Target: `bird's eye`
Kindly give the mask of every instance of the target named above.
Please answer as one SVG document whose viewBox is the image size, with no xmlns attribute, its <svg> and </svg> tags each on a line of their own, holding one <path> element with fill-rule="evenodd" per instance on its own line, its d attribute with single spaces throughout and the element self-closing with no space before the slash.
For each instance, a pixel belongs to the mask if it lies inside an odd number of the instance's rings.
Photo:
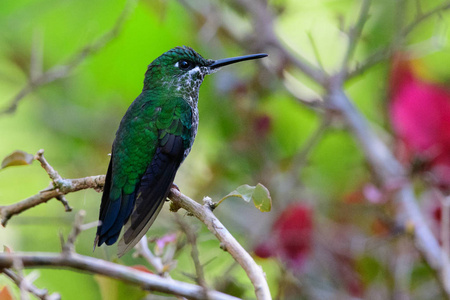
<svg viewBox="0 0 450 300">
<path fill-rule="evenodd" d="M 180 60 L 179 62 L 178 60 L 178 65 L 179 69 L 184 70 L 186 70 L 190 68 L 191 67 L 191 63 L 189 61 L 185 60 Z"/>
</svg>

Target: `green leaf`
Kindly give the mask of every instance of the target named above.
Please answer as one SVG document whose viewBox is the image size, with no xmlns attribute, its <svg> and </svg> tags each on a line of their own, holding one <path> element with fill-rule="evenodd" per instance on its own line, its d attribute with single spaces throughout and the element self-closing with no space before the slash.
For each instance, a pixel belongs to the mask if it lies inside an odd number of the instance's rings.
<svg viewBox="0 0 450 300">
<path fill-rule="evenodd" d="M 98 284 L 100 289 L 101 295 L 103 300 L 137 299 L 142 299 L 146 296 L 147 292 L 143 291 L 140 287 L 136 286 L 108 277 L 100 275 L 94 275 L 94 279 Z"/>
<path fill-rule="evenodd" d="M 12 153 L 3 159 L 0 170 L 1 169 L 3 169 L 7 167 L 13 166 L 24 165 L 28 165 L 32 163 L 34 159 L 34 155 L 28 153 L 20 150 L 17 150 Z"/>
<path fill-rule="evenodd" d="M 247 184 L 240 186 L 220 200 L 216 206 L 218 206 L 223 201 L 228 198 L 235 197 L 240 198 L 249 203 L 252 199 L 256 208 L 257 208 L 262 212 L 270 212 L 272 204 L 272 200 L 269 192 L 267 188 L 259 183 L 255 186 L 251 186 Z"/>
<path fill-rule="evenodd" d="M 253 197 L 252 197 L 255 207 L 259 209 L 262 212 L 269 212 L 271 209 L 272 204 L 272 200 L 270 194 L 270 193 L 266 187 L 259 183 L 258 183 L 254 190 Z"/>
</svg>

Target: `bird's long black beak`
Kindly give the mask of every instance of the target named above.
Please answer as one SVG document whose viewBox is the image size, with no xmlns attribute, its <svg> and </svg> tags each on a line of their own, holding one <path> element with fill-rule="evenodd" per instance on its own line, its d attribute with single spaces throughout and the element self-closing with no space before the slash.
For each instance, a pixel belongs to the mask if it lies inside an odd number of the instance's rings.
<svg viewBox="0 0 450 300">
<path fill-rule="evenodd" d="M 236 57 L 223 59 L 216 60 L 210 65 L 209 66 L 210 69 L 215 69 L 231 64 L 248 60 L 258 59 L 261 58 L 266 57 L 269 55 L 264 53 L 259 53 L 261 54 L 254 54 Z"/>
</svg>

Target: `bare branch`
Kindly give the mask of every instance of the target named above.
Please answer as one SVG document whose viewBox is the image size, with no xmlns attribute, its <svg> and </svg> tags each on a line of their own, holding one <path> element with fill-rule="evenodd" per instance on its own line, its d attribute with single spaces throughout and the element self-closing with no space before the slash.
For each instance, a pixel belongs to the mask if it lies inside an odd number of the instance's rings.
<svg viewBox="0 0 450 300">
<path fill-rule="evenodd" d="M 45 289 L 40 289 L 35 286 L 24 277 L 21 276 L 17 274 L 10 269 L 3 269 L 2 272 L 8 277 L 14 281 L 16 285 L 20 287 L 24 287 L 27 291 L 35 296 L 40 299 L 45 300 L 57 300 L 61 299 L 61 297 L 58 293 L 54 293 L 49 295 L 47 290 Z"/>
<path fill-rule="evenodd" d="M 441 247 L 427 225 L 418 206 L 412 185 L 405 177 L 407 173 L 381 139 L 373 132 L 367 121 L 355 107 L 345 93 L 343 87 L 345 81 L 379 62 L 388 59 L 396 45 L 391 45 L 376 52 L 363 63 L 352 70 L 348 71 L 348 64 L 361 35 L 364 24 L 368 15 L 369 1 L 364 2 L 357 20 L 350 35 L 349 47 L 343 61 L 342 69 L 338 74 L 330 76 L 301 59 L 297 60 L 280 42 L 274 31 L 272 16 L 265 1 L 234 0 L 235 4 L 242 8 L 252 17 L 254 24 L 253 29 L 255 33 L 254 37 L 262 48 L 276 48 L 279 54 L 283 57 L 282 62 L 287 62 L 302 71 L 326 90 L 325 99 L 329 112 L 340 115 L 346 123 L 349 129 L 360 144 L 365 155 L 377 178 L 382 184 L 387 186 L 390 181 L 405 182 L 402 186 L 393 192 L 394 197 L 400 205 L 396 215 L 398 219 L 404 226 L 412 223 L 414 230 L 414 242 L 416 247 L 423 256 L 428 264 L 439 276 L 442 283 L 442 266 Z M 406 36 L 418 25 L 439 12 L 450 8 L 450 4 L 448 2 L 426 13 L 418 15 L 411 23 L 400 30 L 401 38 Z M 283 73 L 278 71 L 279 76 Z M 282 70 L 287 66 L 283 65 Z"/>
<path fill-rule="evenodd" d="M 442 218 L 441 229 L 442 253 L 441 252 L 443 262 L 442 269 L 442 284 L 446 291 L 450 291 L 450 196 L 445 197 L 441 194 L 441 214 Z"/>
<path fill-rule="evenodd" d="M 378 50 L 372 54 L 362 63 L 358 65 L 352 70 L 348 71 L 346 78 L 352 78 L 361 74 L 368 69 L 381 62 L 389 58 L 396 47 L 392 43 L 386 47 Z M 407 36 L 419 25 L 430 18 L 437 14 L 446 10 L 450 9 L 450 2 L 447 2 L 431 10 L 426 13 L 422 13 L 418 10 L 418 14 L 414 20 L 403 28 L 400 32 L 398 38 L 403 39 Z M 396 40 L 395 43 L 399 43 Z"/>
<path fill-rule="evenodd" d="M 327 90 L 326 99 L 330 112 L 340 114 L 346 122 L 350 130 L 359 142 L 366 157 L 378 178 L 382 183 L 386 184 L 390 181 L 394 180 L 404 180 L 406 183 L 398 190 L 394 193 L 397 200 L 402 206 L 403 210 L 398 211 L 399 218 L 403 224 L 410 222 L 414 224 L 414 238 L 417 249 L 423 254 L 428 264 L 440 275 L 441 269 L 441 249 L 439 244 L 427 225 L 417 205 L 412 186 L 404 177 L 406 173 L 403 168 L 393 155 L 388 148 L 372 130 L 367 122 L 351 102 L 343 90 L 342 84 L 349 77 L 333 76 L 327 81 L 317 77 L 316 70 L 310 70 L 306 68 L 298 66 L 300 70 L 320 84 Z M 242 6 L 255 18 L 264 19 L 268 12 L 261 12 L 263 8 L 260 1 L 235 0 Z M 438 11 L 434 10 L 422 16 L 412 24 L 416 25 Z M 359 18 L 360 29 L 364 23 L 363 17 L 368 13 L 364 5 Z M 272 39 L 273 29 L 267 28 L 270 24 L 265 27 L 265 31 L 260 34 L 268 34 Z M 261 30 L 258 27 L 261 23 L 255 22 L 255 31 Z M 360 32 L 355 37 L 354 45 L 356 45 Z M 448 9 L 447 5 L 441 6 L 440 9 Z M 410 30 L 406 30 L 405 34 L 409 33 Z"/>
<path fill-rule="evenodd" d="M 348 65 L 353 55 L 363 30 L 365 24 L 368 18 L 369 11 L 370 5 L 371 0 L 363 0 L 361 8 L 356 24 L 350 29 L 348 36 L 349 36 L 349 41 L 347 49 L 341 67 L 341 73 L 343 74 L 347 73 Z"/>
<path fill-rule="evenodd" d="M 94 274 L 98 274 L 113 278 L 136 285 L 145 290 L 152 291 L 157 291 L 170 294 L 182 296 L 191 299 L 204 299 L 203 287 L 175 280 L 168 280 L 157 275 L 144 272 L 128 267 L 103 260 L 72 253 L 68 255 L 49 253 L 29 253 L 25 254 L 19 253 L 0 253 L 0 269 L 11 268 L 14 260 L 20 261 L 25 268 L 48 267 L 69 269 L 79 271 L 85 271 Z M 215 291 L 210 291 L 211 297 L 218 300 L 238 300 L 238 298 Z"/>
<path fill-rule="evenodd" d="M 75 221 L 71 232 L 68 237 L 67 240 L 62 247 L 62 253 L 66 255 L 70 255 L 71 253 L 75 253 L 75 243 L 76 239 L 78 236 L 83 230 L 82 226 L 86 213 L 84 210 L 80 210 L 76 215 L 75 217 Z"/>
<path fill-rule="evenodd" d="M 209 289 L 206 282 L 202 265 L 199 258 L 199 253 L 197 245 L 197 239 L 196 234 L 191 226 L 178 217 L 176 219 L 179 226 L 186 235 L 188 243 L 191 245 L 191 256 L 194 263 L 195 268 L 196 272 L 196 280 L 198 284 L 204 288 L 204 296 L 207 300 L 211 299 L 209 293 Z"/>
<path fill-rule="evenodd" d="M 136 250 L 135 254 L 144 258 L 149 264 L 153 266 L 159 276 L 166 277 L 166 272 L 163 264 L 161 258 L 154 255 L 151 251 L 148 246 L 148 240 L 147 236 L 144 235 L 138 244 L 135 248 Z"/>
<path fill-rule="evenodd" d="M 283 60 L 303 71 L 307 75 L 317 82 L 324 85 L 328 82 L 328 75 L 321 69 L 313 65 L 298 53 L 293 54 L 289 51 L 286 50 L 286 46 L 284 46 L 274 31 L 273 20 L 273 16 L 269 9 L 264 1 L 242 0 L 234 0 L 234 3 L 247 11 L 253 19 L 256 43 L 267 48 L 274 47 Z"/>
<path fill-rule="evenodd" d="M 204 199 L 204 205 L 202 205 L 182 194 L 177 189 L 172 188 L 168 198 L 172 201 L 171 210 L 177 210 L 181 207 L 192 214 L 206 225 L 209 231 L 213 233 L 221 243 L 221 248 L 230 253 L 236 262 L 237 261 L 246 272 L 254 287 L 256 296 L 258 300 L 267 300 L 271 299 L 269 288 L 263 271 L 261 267 L 255 263 L 253 259 L 229 232 L 213 213 L 211 207 L 214 206 L 210 199 Z"/>
<path fill-rule="evenodd" d="M 400 223 L 404 225 L 411 224 L 414 229 L 413 235 L 416 247 L 421 253 L 430 267 L 440 274 L 442 269 L 441 249 L 438 242 L 430 230 L 423 217 L 417 203 L 412 186 L 405 177 L 406 172 L 387 147 L 373 131 L 370 127 L 367 121 L 357 110 L 343 91 L 341 86 L 332 86 L 328 92 L 328 103 L 346 120 L 348 127 L 360 144 L 367 160 L 382 184 L 386 185 L 390 182 L 398 180 L 404 182 L 403 186 L 393 193 L 395 198 L 403 208 L 397 211 Z"/>
<path fill-rule="evenodd" d="M 44 149 L 40 149 L 35 156 L 35 159 L 39 161 L 40 162 L 42 167 L 47 173 L 52 181 L 55 185 L 58 185 L 58 181 L 59 182 L 63 180 L 59 174 L 47 161 L 44 157 Z"/>
<path fill-rule="evenodd" d="M 105 177 L 105 175 L 99 175 L 95 176 L 73 179 L 64 179 L 64 185 L 59 188 L 47 189 L 42 191 L 35 195 L 13 204 L 5 206 L 0 206 L 0 216 L 1 224 L 5 226 L 10 218 L 15 215 L 19 214 L 37 205 L 48 202 L 50 200 L 66 194 L 86 189 L 94 189 L 99 190 L 103 188 Z"/>
<path fill-rule="evenodd" d="M 233 0 L 234 3 L 249 13 L 252 18 L 254 25 L 254 34 L 250 37 L 256 39 L 253 43 L 249 43 L 249 37 L 238 36 L 230 27 L 225 24 L 221 23 L 217 30 L 239 45 L 243 48 L 251 50 L 256 50 L 248 48 L 252 47 L 263 48 L 275 50 L 280 57 L 281 61 L 298 68 L 314 80 L 322 84 L 326 84 L 329 76 L 319 67 L 315 66 L 297 52 L 293 55 L 290 50 L 289 52 L 279 39 L 273 28 L 273 22 L 274 18 L 264 1 L 242 0 Z M 179 0 L 179 2 L 192 12 L 198 20 L 208 20 L 208 12 L 202 11 L 202 7 L 190 5 L 187 0 Z"/>
<path fill-rule="evenodd" d="M 52 181 L 50 186 L 37 194 L 21 201 L 7 206 L 0 206 L 0 220 L 2 225 L 6 226 L 7 222 L 11 217 L 35 206 L 46 202 L 53 198 L 55 198 L 63 204 L 66 212 L 71 211 L 72 210 L 64 196 L 69 193 L 91 188 L 99 191 L 103 189 L 105 179 L 104 175 L 93 176 L 76 179 L 64 179 L 59 174 L 48 162 L 43 155 L 44 151 L 43 148 L 37 152 L 34 158 L 40 162 L 42 166 L 49 176 Z"/>
<path fill-rule="evenodd" d="M 402 30 L 402 36 L 406 36 L 412 32 L 418 25 L 432 17 L 437 14 L 446 10 L 450 9 L 450 2 L 447 2 L 431 10 L 426 13 L 421 13 L 419 10 L 417 17 L 408 25 Z"/>
<path fill-rule="evenodd" d="M 326 131 L 329 127 L 331 122 L 331 116 L 324 116 L 320 122 L 319 126 L 317 128 L 310 136 L 307 141 L 303 144 L 302 149 L 296 156 L 293 161 L 291 171 L 291 175 L 297 174 L 297 176 L 291 176 L 297 178 L 298 178 L 298 171 L 302 169 L 306 165 L 309 156 L 312 151 L 320 141 Z"/>
<path fill-rule="evenodd" d="M 26 84 L 12 99 L 7 107 L 0 111 L 0 115 L 10 114 L 15 112 L 21 100 L 30 93 L 39 87 L 62 78 L 69 76 L 73 70 L 81 64 L 87 57 L 96 53 L 104 47 L 116 37 L 119 35 L 122 30 L 124 22 L 133 10 L 136 0 L 129 0 L 112 28 L 106 33 L 92 43 L 86 46 L 72 56 L 66 65 L 57 65 L 44 72 L 37 75 L 35 71 Z"/>
<path fill-rule="evenodd" d="M 357 76 L 362 74 L 369 69 L 374 66 L 381 62 L 385 61 L 387 59 L 391 56 L 395 48 L 391 47 L 387 47 L 376 51 L 372 54 L 362 63 L 356 65 L 354 69 L 351 70 L 347 73 L 346 78 L 349 79 Z"/>
<path fill-rule="evenodd" d="M 35 159 L 39 161 L 44 169 L 47 173 L 52 181 L 53 185 L 53 186 L 57 191 L 59 188 L 59 186 L 63 186 L 65 183 L 62 178 L 59 174 L 47 161 L 44 157 L 44 149 L 40 149 L 35 156 Z M 67 201 L 64 196 L 65 195 L 59 195 L 55 197 L 55 198 L 60 201 L 63 205 L 65 209 L 66 213 L 72 211 L 72 209 Z"/>
<path fill-rule="evenodd" d="M 316 60 L 316 62 L 320 68 L 320 69 L 325 70 L 325 68 L 322 62 L 322 60 L 320 56 L 318 48 L 316 43 L 314 37 L 311 32 L 308 32 L 307 35 L 314 53 Z"/>
<path fill-rule="evenodd" d="M 258 299 L 270 299 L 270 292 L 263 272 L 260 266 L 256 265 L 253 259 L 226 229 L 214 215 L 211 209 L 212 205 L 212 201 L 205 201 L 204 207 L 176 190 L 172 189 L 170 198 L 175 204 L 191 213 L 205 223 L 210 231 L 216 235 L 224 249 L 229 252 L 236 261 L 244 268 L 253 284 Z M 18 214 L 30 208 L 65 194 L 88 188 L 100 189 L 104 186 L 105 175 L 94 176 L 77 179 L 63 179 L 58 174 L 41 155 L 41 163 L 51 178 L 63 182 L 63 184 L 55 184 L 58 186 L 42 191 L 38 194 L 14 204 L 6 206 L 0 206 L 0 214 L 3 226 L 5 226 L 7 221 L 14 215 Z M 79 226 L 75 226 L 72 234 L 73 238 L 68 240 L 62 248 L 67 250 L 62 253 L 73 252 L 73 242 L 79 232 Z"/>
</svg>

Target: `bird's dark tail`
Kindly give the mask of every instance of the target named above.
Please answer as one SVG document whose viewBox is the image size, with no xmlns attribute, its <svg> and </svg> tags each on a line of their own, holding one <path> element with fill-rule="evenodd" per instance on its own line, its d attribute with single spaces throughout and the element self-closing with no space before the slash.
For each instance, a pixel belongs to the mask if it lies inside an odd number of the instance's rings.
<svg viewBox="0 0 450 300">
<path fill-rule="evenodd" d="M 182 137 L 168 134 L 167 141 L 160 147 L 158 147 L 151 163 L 148 167 L 141 180 L 134 209 L 124 228 L 124 234 L 118 245 L 118 253 L 119 257 L 134 247 L 146 233 L 154 221 L 161 209 L 170 191 L 176 173 L 183 159 L 184 150 Z"/>
</svg>

